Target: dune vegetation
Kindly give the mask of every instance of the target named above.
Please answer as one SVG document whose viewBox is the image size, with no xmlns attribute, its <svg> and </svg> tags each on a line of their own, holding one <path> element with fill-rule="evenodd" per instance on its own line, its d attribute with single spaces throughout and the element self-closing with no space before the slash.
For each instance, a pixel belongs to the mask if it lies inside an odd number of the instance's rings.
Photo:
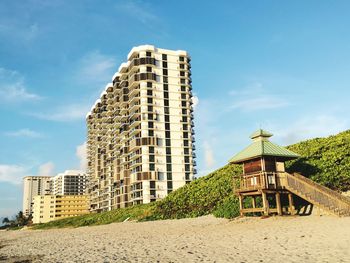
<svg viewBox="0 0 350 263">
<path fill-rule="evenodd" d="M 212 214 L 218 217 L 232 218 L 239 215 L 238 199 L 233 195 L 233 190 L 238 182 L 234 178 L 238 176 L 242 171 L 241 166 L 237 165 L 227 165 L 203 177 L 199 178 L 177 190 L 171 193 L 165 199 L 146 205 L 139 205 L 123 209 L 119 209 L 107 212 L 64 219 L 34 226 L 34 229 L 41 229 L 65 227 L 75 227 L 93 225 L 106 224 L 114 222 L 121 222 L 125 220 L 135 220 L 139 221 L 152 220 L 175 219 L 191 217 L 195 217 Z M 287 163 L 287 170 L 290 172 L 297 172 L 306 176 L 319 183 L 338 191 L 345 191 L 350 190 L 350 130 L 325 138 L 318 138 L 305 141 L 286 147 L 302 156 L 298 159 Z"/>
</svg>

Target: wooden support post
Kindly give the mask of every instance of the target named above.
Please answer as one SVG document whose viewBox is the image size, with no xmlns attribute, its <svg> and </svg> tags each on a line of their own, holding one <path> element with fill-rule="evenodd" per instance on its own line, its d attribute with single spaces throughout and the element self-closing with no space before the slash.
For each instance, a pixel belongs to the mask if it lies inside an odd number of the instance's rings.
<svg viewBox="0 0 350 263">
<path fill-rule="evenodd" d="M 243 198 L 240 194 L 239 196 L 239 203 L 240 211 L 240 215 L 243 216 L 243 210 L 242 212 L 243 208 Z"/>
<path fill-rule="evenodd" d="M 263 205 L 264 211 L 264 215 L 269 215 L 269 206 L 266 193 L 264 192 L 262 192 Z"/>
<path fill-rule="evenodd" d="M 256 208 L 256 201 L 255 196 L 252 196 L 252 207 L 255 208 Z"/>
<path fill-rule="evenodd" d="M 293 199 L 293 195 L 292 193 L 288 193 L 289 207 L 289 209 L 290 215 L 294 215 L 295 213 L 295 209 Z"/>
<path fill-rule="evenodd" d="M 275 196 L 276 198 L 276 203 L 278 215 L 282 215 L 282 209 L 281 202 L 280 193 L 278 192 L 277 191 Z"/>
</svg>

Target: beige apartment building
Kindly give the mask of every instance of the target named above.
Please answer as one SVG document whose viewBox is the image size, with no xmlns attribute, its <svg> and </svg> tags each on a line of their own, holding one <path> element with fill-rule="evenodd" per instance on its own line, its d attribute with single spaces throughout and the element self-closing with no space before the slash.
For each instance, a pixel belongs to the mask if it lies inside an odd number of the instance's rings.
<svg viewBox="0 0 350 263">
<path fill-rule="evenodd" d="M 84 195 L 47 195 L 43 196 L 35 196 L 33 199 L 33 223 L 36 224 L 41 223 L 45 223 L 50 221 L 59 219 L 87 214 L 89 213 L 89 205 L 88 196 Z"/>
<path fill-rule="evenodd" d="M 118 71 L 112 78 L 112 83 L 107 84 L 100 97 L 87 115 L 88 139 L 88 169 L 87 174 L 89 182 L 90 206 L 92 211 L 106 211 L 116 208 L 127 207 L 135 204 L 148 203 L 163 198 L 169 193 L 190 182 L 196 172 L 195 165 L 192 96 L 191 73 L 190 57 L 186 51 L 177 51 L 161 49 L 148 45 L 132 48 L 128 56 L 127 63 L 122 63 Z"/>
<path fill-rule="evenodd" d="M 33 197 L 39 195 L 51 194 L 50 193 L 50 181 L 52 177 L 48 176 L 27 176 L 23 178 L 23 213 L 27 218 L 32 212 L 32 205 Z"/>
<path fill-rule="evenodd" d="M 56 176 L 52 177 L 51 182 L 51 194 L 58 195 L 83 195 L 85 194 L 86 186 L 86 175 L 84 172 L 76 170 L 66 170 L 65 172 L 57 174 Z"/>
</svg>

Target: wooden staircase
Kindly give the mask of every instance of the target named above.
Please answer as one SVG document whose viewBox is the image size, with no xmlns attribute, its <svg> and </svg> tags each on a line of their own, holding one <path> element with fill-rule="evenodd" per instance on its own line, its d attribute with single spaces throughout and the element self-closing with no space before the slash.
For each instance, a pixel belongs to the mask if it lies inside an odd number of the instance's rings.
<svg viewBox="0 0 350 263">
<path fill-rule="evenodd" d="M 350 199 L 328 188 L 318 184 L 311 180 L 301 175 L 296 173 L 292 174 L 284 173 L 285 178 L 283 178 L 284 183 L 283 184 L 285 188 L 294 194 L 319 207 L 326 211 L 339 216 L 350 216 Z"/>
</svg>

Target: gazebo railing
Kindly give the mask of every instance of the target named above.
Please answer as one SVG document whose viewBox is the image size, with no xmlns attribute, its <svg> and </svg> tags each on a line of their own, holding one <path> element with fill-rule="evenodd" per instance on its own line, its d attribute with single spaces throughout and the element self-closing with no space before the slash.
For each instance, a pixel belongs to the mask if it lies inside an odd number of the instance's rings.
<svg viewBox="0 0 350 263">
<path fill-rule="evenodd" d="M 243 191 L 247 190 L 268 189 L 272 189 L 283 188 L 284 184 L 284 180 L 283 173 L 273 172 L 258 172 L 254 173 L 246 174 L 240 176 L 240 185 L 238 190 Z"/>
</svg>

